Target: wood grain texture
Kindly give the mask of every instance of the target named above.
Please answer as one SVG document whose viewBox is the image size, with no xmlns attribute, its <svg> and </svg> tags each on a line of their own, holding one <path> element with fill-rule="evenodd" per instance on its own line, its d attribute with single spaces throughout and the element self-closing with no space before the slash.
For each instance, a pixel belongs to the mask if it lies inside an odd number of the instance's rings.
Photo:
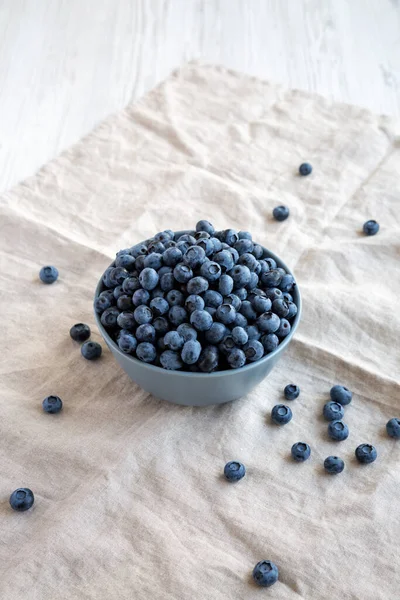
<svg viewBox="0 0 400 600">
<path fill-rule="evenodd" d="M 33 173 L 43 164 L 89 131 L 97 122 L 147 91 L 185 62 L 195 59 L 220 64 L 286 85 L 320 93 L 333 99 L 362 105 L 377 112 L 400 116 L 400 0 L 23 0 L 0 0 L 0 190 L 4 190 Z"/>
</svg>

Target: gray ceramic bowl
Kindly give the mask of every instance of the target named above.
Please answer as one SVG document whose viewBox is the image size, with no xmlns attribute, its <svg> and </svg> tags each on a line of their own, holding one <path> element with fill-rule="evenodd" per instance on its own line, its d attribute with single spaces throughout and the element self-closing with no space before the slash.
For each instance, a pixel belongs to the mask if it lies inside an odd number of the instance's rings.
<svg viewBox="0 0 400 600">
<path fill-rule="evenodd" d="M 276 350 L 256 362 L 247 365 L 240 369 L 220 371 L 208 374 L 174 371 L 169 371 L 159 367 L 145 363 L 121 351 L 100 322 L 99 314 L 95 313 L 96 323 L 106 343 L 117 361 L 131 379 L 146 391 L 156 397 L 176 404 L 192 406 L 202 406 L 220 404 L 235 400 L 246 395 L 268 375 L 288 346 L 298 326 L 301 316 L 301 300 L 298 285 L 292 294 L 298 310 L 289 334 L 280 344 Z M 288 273 L 292 273 L 282 260 L 270 251 L 264 248 L 265 256 L 273 258 L 279 267 L 284 268 Z M 94 293 L 96 298 L 104 288 L 101 278 Z M 182 231 L 175 234 L 194 233 L 191 231 Z"/>
</svg>

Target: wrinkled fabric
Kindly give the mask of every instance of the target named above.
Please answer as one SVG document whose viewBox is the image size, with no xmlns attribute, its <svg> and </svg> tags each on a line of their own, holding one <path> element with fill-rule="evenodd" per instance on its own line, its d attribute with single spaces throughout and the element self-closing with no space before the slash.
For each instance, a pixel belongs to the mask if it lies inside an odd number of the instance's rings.
<svg viewBox="0 0 400 600">
<path fill-rule="evenodd" d="M 389 118 L 218 68 L 190 64 L 174 74 L 142 100 L 104 121 L 88 136 L 0 199 L 0 287 L 2 346 L 0 370 L 1 475 L 0 480 L 0 597 L 9 600 L 108 600 L 112 599 L 213 600 L 252 600 L 264 593 L 277 600 L 390 600 L 400 595 L 400 444 L 385 435 L 386 420 L 399 415 L 400 319 L 398 308 L 400 241 L 400 127 Z M 119 367 L 103 342 L 103 357 L 94 363 L 82 359 L 79 344 L 70 340 L 69 329 L 76 321 L 90 324 L 93 340 L 101 341 L 92 312 L 93 293 L 99 277 L 117 251 L 166 228 L 189 229 L 203 217 L 217 226 L 248 230 L 295 270 L 305 310 L 298 332 L 275 369 L 249 396 L 230 404 L 199 409 L 172 405 L 145 394 Z M 330 442 L 321 412 L 332 385 L 340 383 L 354 391 L 354 399 L 344 414 L 351 433 L 345 442 Z M 282 428 L 270 424 L 271 407 L 283 400 L 282 389 L 289 382 L 301 386 L 301 396 L 291 404 L 293 420 Z M 266 558 L 278 564 L 281 580 L 265 593 L 251 583 L 252 566 Z M 36 497 L 34 508 L 26 513 L 14 513 L 7 504 L 10 493 L 19 486 L 31 487 Z M 235 458 L 247 466 L 246 478 L 233 485 L 222 480 L 224 463 Z M 353 450 L 363 442 L 377 445 L 378 461 L 365 467 L 356 463 Z M 347 464 L 343 474 L 331 477 L 323 472 L 323 459 L 329 455 L 340 455 Z M 299 440 L 311 444 L 311 460 L 299 465 L 290 459 L 290 447 Z M 58 394 L 65 405 L 60 415 L 43 414 L 41 405 L 44 396 Z M 53 286 L 40 283 L 37 272 L 46 263 L 58 267 L 60 278 Z M 379 220 L 382 229 L 374 238 L 362 235 L 362 224 L 370 218 Z M 290 207 L 290 219 L 279 224 L 271 218 L 272 209 L 280 203 Z M 297 166 L 306 160 L 315 167 L 311 176 L 299 177 Z"/>
</svg>

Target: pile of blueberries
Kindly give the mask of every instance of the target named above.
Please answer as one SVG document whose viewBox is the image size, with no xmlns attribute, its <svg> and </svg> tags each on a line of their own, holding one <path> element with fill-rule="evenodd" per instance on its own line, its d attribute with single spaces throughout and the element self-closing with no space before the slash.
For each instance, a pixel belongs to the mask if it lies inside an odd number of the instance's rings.
<svg viewBox="0 0 400 600">
<path fill-rule="evenodd" d="M 211 223 L 202 219 L 196 226 L 196 231 L 177 236 L 169 230 L 158 233 L 153 238 L 117 253 L 114 264 L 105 271 L 102 279 L 104 288 L 93 304 L 102 324 L 122 351 L 146 362 L 171 370 L 185 370 L 208 373 L 229 368 L 235 369 L 256 361 L 276 349 L 281 341 L 289 334 L 297 309 L 292 293 L 296 285 L 293 276 L 277 265 L 274 259 L 265 255 L 263 248 L 253 241 L 250 233 L 231 229 L 216 231 Z"/>
</svg>

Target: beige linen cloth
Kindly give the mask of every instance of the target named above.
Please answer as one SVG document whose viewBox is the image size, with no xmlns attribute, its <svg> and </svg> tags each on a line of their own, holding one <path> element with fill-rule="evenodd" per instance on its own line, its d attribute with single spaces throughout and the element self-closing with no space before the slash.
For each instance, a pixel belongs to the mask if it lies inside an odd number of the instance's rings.
<svg viewBox="0 0 400 600">
<path fill-rule="evenodd" d="M 400 444 L 385 435 L 386 420 L 400 415 L 399 386 L 400 129 L 394 120 L 218 68 L 191 64 L 174 74 L 141 101 L 104 121 L 94 132 L 1 199 L 1 357 L 0 600 L 221 600 L 249 600 L 264 597 L 280 600 L 394 600 L 400 598 Z M 250 230 L 256 239 L 282 257 L 296 273 L 304 301 L 304 314 L 298 333 L 274 371 L 251 395 L 231 404 L 203 409 L 176 406 L 151 398 L 126 376 L 103 343 L 103 357 L 97 362 L 86 362 L 68 332 L 72 324 L 82 321 L 91 324 L 93 340 L 101 341 L 92 313 L 92 297 L 98 278 L 117 251 L 166 228 L 190 229 L 201 217 L 211 220 L 216 226 Z M 342 444 L 329 441 L 321 412 L 332 384 L 345 383 L 355 394 L 345 416 L 351 435 Z M 269 416 L 273 405 L 283 401 L 282 388 L 291 381 L 302 387 L 299 399 L 292 403 L 293 421 L 285 427 L 271 426 Z M 272 559 L 280 568 L 280 581 L 272 588 L 263 591 L 251 582 L 252 567 L 261 559 Z M 10 493 L 18 486 L 31 487 L 37 500 L 28 513 L 14 513 L 7 504 Z M 225 462 L 234 458 L 245 462 L 247 477 L 234 486 L 221 478 Z M 379 456 L 374 464 L 362 467 L 355 462 L 354 449 L 362 442 L 375 443 Z M 65 403 L 63 413 L 53 416 L 42 413 L 41 400 L 48 394 L 59 394 Z M 311 444 L 312 458 L 302 465 L 290 460 L 290 447 L 299 440 Z M 345 471 L 337 477 L 324 474 L 322 461 L 332 453 L 346 460 Z M 48 287 L 37 279 L 42 264 L 55 264 L 61 273 L 58 282 Z M 364 220 L 375 217 L 382 226 L 377 237 L 360 234 Z M 270 211 L 279 204 L 290 206 L 290 218 L 282 223 L 273 222 Z M 315 167 L 311 177 L 298 177 L 298 165 L 307 160 Z"/>
</svg>

